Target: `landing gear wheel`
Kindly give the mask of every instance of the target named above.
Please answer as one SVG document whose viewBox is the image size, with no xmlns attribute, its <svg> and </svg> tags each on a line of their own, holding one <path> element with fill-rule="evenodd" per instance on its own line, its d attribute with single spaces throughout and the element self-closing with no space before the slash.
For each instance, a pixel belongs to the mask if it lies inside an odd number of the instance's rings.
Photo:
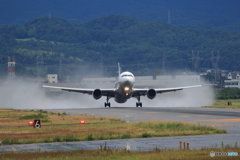
<svg viewBox="0 0 240 160">
<path fill-rule="evenodd" d="M 139 107 L 137 106 L 142 107 L 142 103 L 140 102 L 136 102 L 136 107 Z"/>
<path fill-rule="evenodd" d="M 105 109 L 107 107 L 111 107 L 111 106 L 110 102 L 108 102 L 111 97 L 107 96 L 107 102 L 104 103 Z"/>
<path fill-rule="evenodd" d="M 137 106 L 142 107 L 142 102 L 140 102 L 140 95 L 139 95 L 135 98 L 137 98 L 138 102 L 136 102 L 136 107 L 139 107 Z"/>
<path fill-rule="evenodd" d="M 104 107 L 105 105 L 105 109 L 107 107 L 111 107 L 111 105 L 108 101 L 108 103 L 105 102 Z"/>
</svg>

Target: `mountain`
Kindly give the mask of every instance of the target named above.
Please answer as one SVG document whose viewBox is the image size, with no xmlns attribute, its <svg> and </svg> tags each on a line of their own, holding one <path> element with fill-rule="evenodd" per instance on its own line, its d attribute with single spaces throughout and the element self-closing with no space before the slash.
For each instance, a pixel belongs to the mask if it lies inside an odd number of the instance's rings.
<svg viewBox="0 0 240 160">
<path fill-rule="evenodd" d="M 125 68 L 136 72 L 137 75 L 150 75 L 157 70 L 161 71 L 164 54 L 166 67 L 169 70 L 177 69 L 194 70 L 194 64 L 197 59 L 201 68 L 212 68 L 212 63 L 218 59 L 219 69 L 239 70 L 240 66 L 238 60 L 240 47 L 239 42 L 240 36 L 240 32 L 233 32 L 216 29 L 212 30 L 208 29 L 188 29 L 169 24 L 159 21 L 146 21 L 131 17 L 119 15 L 110 15 L 105 17 L 96 18 L 86 22 L 76 23 L 65 19 L 47 16 L 39 17 L 33 19 L 19 27 L 8 25 L 0 27 L 0 49 L 1 57 L 0 61 L 3 67 L 6 64 L 7 56 L 15 56 L 19 66 L 23 67 L 22 74 L 31 74 L 36 67 L 36 63 L 40 64 L 43 59 L 45 72 L 49 72 L 56 73 L 61 59 L 66 73 L 73 75 L 80 70 L 85 70 L 84 66 L 90 66 L 90 68 L 97 70 L 101 68 L 109 72 L 109 75 L 114 75 L 116 71 L 116 65 L 119 61 Z"/>
<path fill-rule="evenodd" d="M 22 0 L 9 0 L 7 1 L 0 1 L 0 25 L 11 24 L 21 25 L 36 17 L 43 16 L 50 16 L 63 18 L 81 22 L 85 22 L 95 18 L 101 17 L 114 14 L 129 16 L 149 21 L 154 20 L 159 20 L 164 22 L 168 22 L 172 24 L 189 28 L 220 28 L 226 30 L 236 30 L 240 31 L 240 21 L 239 17 L 240 13 L 240 0 L 209 0 L 168 0 L 123 0 L 119 1 L 107 0 L 52 0 L 44 1 Z"/>
</svg>

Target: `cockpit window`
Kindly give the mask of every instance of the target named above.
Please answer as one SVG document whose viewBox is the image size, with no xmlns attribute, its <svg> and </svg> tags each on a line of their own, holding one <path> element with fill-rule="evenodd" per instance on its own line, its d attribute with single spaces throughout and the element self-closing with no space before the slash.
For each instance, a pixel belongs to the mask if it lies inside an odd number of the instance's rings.
<svg viewBox="0 0 240 160">
<path fill-rule="evenodd" d="M 133 76 L 129 74 L 130 75 L 123 75 L 120 77 L 133 77 Z"/>
</svg>

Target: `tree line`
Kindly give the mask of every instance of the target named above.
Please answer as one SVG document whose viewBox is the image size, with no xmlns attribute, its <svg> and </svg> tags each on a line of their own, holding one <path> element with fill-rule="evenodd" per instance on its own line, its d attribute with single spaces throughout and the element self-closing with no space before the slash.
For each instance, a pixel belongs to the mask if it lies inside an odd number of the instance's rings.
<svg viewBox="0 0 240 160">
<path fill-rule="evenodd" d="M 213 30 L 186 29 L 172 25 L 159 21 L 145 21 L 135 18 L 118 15 L 109 15 L 111 16 L 100 17 L 84 23 L 75 23 L 66 19 L 44 16 L 46 17 L 38 17 L 31 20 L 22 26 L 18 27 L 10 25 L 0 26 L 0 58 L 1 66 L 6 63 L 6 56 L 15 56 L 18 64 L 24 67 L 36 64 L 36 59 L 38 55 L 43 57 L 45 66 L 52 65 L 58 65 L 61 56 L 63 56 L 62 63 L 68 65 L 75 65 L 79 66 L 88 65 L 99 67 L 101 63 L 105 66 L 109 66 L 116 65 L 118 61 L 128 69 L 134 71 L 144 70 L 161 69 L 162 65 L 163 55 L 165 56 L 166 69 L 183 69 L 194 70 L 192 59 L 192 53 L 198 53 L 198 57 L 200 68 L 212 68 L 212 61 L 211 56 L 212 52 L 216 55 L 219 51 L 219 65 L 220 69 L 235 70 L 239 70 L 240 66 L 238 61 L 240 46 L 240 32 L 231 32 L 217 29 Z M 105 70 L 111 70 L 111 74 L 115 72 L 108 67 Z"/>
</svg>

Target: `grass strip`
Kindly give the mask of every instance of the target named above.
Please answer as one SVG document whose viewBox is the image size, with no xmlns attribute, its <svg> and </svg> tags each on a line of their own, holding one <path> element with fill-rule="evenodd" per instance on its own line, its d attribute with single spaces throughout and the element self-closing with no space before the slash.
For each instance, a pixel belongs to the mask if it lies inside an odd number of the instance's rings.
<svg viewBox="0 0 240 160">
<path fill-rule="evenodd" d="M 3 139 L 2 144 L 27 144 L 31 143 L 62 142 L 81 141 L 104 140 L 117 139 L 140 138 L 156 137 L 177 136 L 197 135 L 202 134 L 213 134 L 226 133 L 226 130 L 218 129 L 212 127 L 199 125 L 186 124 L 178 122 L 159 123 L 157 122 L 140 122 L 136 123 L 131 123 L 111 124 L 112 123 L 105 124 L 95 124 L 72 126 L 63 126 L 47 127 L 43 127 L 39 129 L 30 128 L 26 128 L 30 134 L 27 137 L 25 133 L 22 137 L 21 132 L 15 132 L 19 128 L 8 129 L 8 134 L 11 129 L 11 136 L 13 137 L 9 138 Z M 36 135 L 39 135 L 38 138 L 36 138 Z M 55 134 L 57 130 L 58 135 Z"/>
<path fill-rule="evenodd" d="M 47 116 L 40 113 L 36 114 L 30 115 L 28 115 L 20 117 L 19 118 L 20 120 L 27 119 L 46 119 L 47 117 Z"/>
<path fill-rule="evenodd" d="M 224 100 L 216 100 L 214 104 L 210 106 L 202 106 L 205 108 L 227 108 L 236 109 L 240 109 L 240 99 L 228 99 Z M 230 102 L 232 103 L 229 103 Z"/>
<path fill-rule="evenodd" d="M 132 160 L 142 160 L 140 159 L 147 160 L 145 159 L 157 160 L 162 159 L 167 160 L 171 160 L 175 159 L 180 160 L 203 160 L 222 159 L 226 160 L 231 159 L 239 159 L 239 156 L 220 156 L 210 157 L 210 151 L 219 152 L 239 152 L 239 148 L 234 147 L 224 148 L 215 148 L 195 150 L 186 150 L 160 149 L 156 148 L 151 151 L 132 151 L 124 149 L 110 149 L 109 147 L 105 147 L 97 150 L 81 150 L 69 151 L 47 152 L 4 152 L 4 154 L 0 154 L 0 159 L 6 159 L 16 160 L 20 159 L 29 160 L 35 159 L 42 160 L 60 160 L 65 159 L 72 160 L 76 160 L 80 159 L 89 160 L 95 159 L 100 160 L 125 159 Z"/>
</svg>

